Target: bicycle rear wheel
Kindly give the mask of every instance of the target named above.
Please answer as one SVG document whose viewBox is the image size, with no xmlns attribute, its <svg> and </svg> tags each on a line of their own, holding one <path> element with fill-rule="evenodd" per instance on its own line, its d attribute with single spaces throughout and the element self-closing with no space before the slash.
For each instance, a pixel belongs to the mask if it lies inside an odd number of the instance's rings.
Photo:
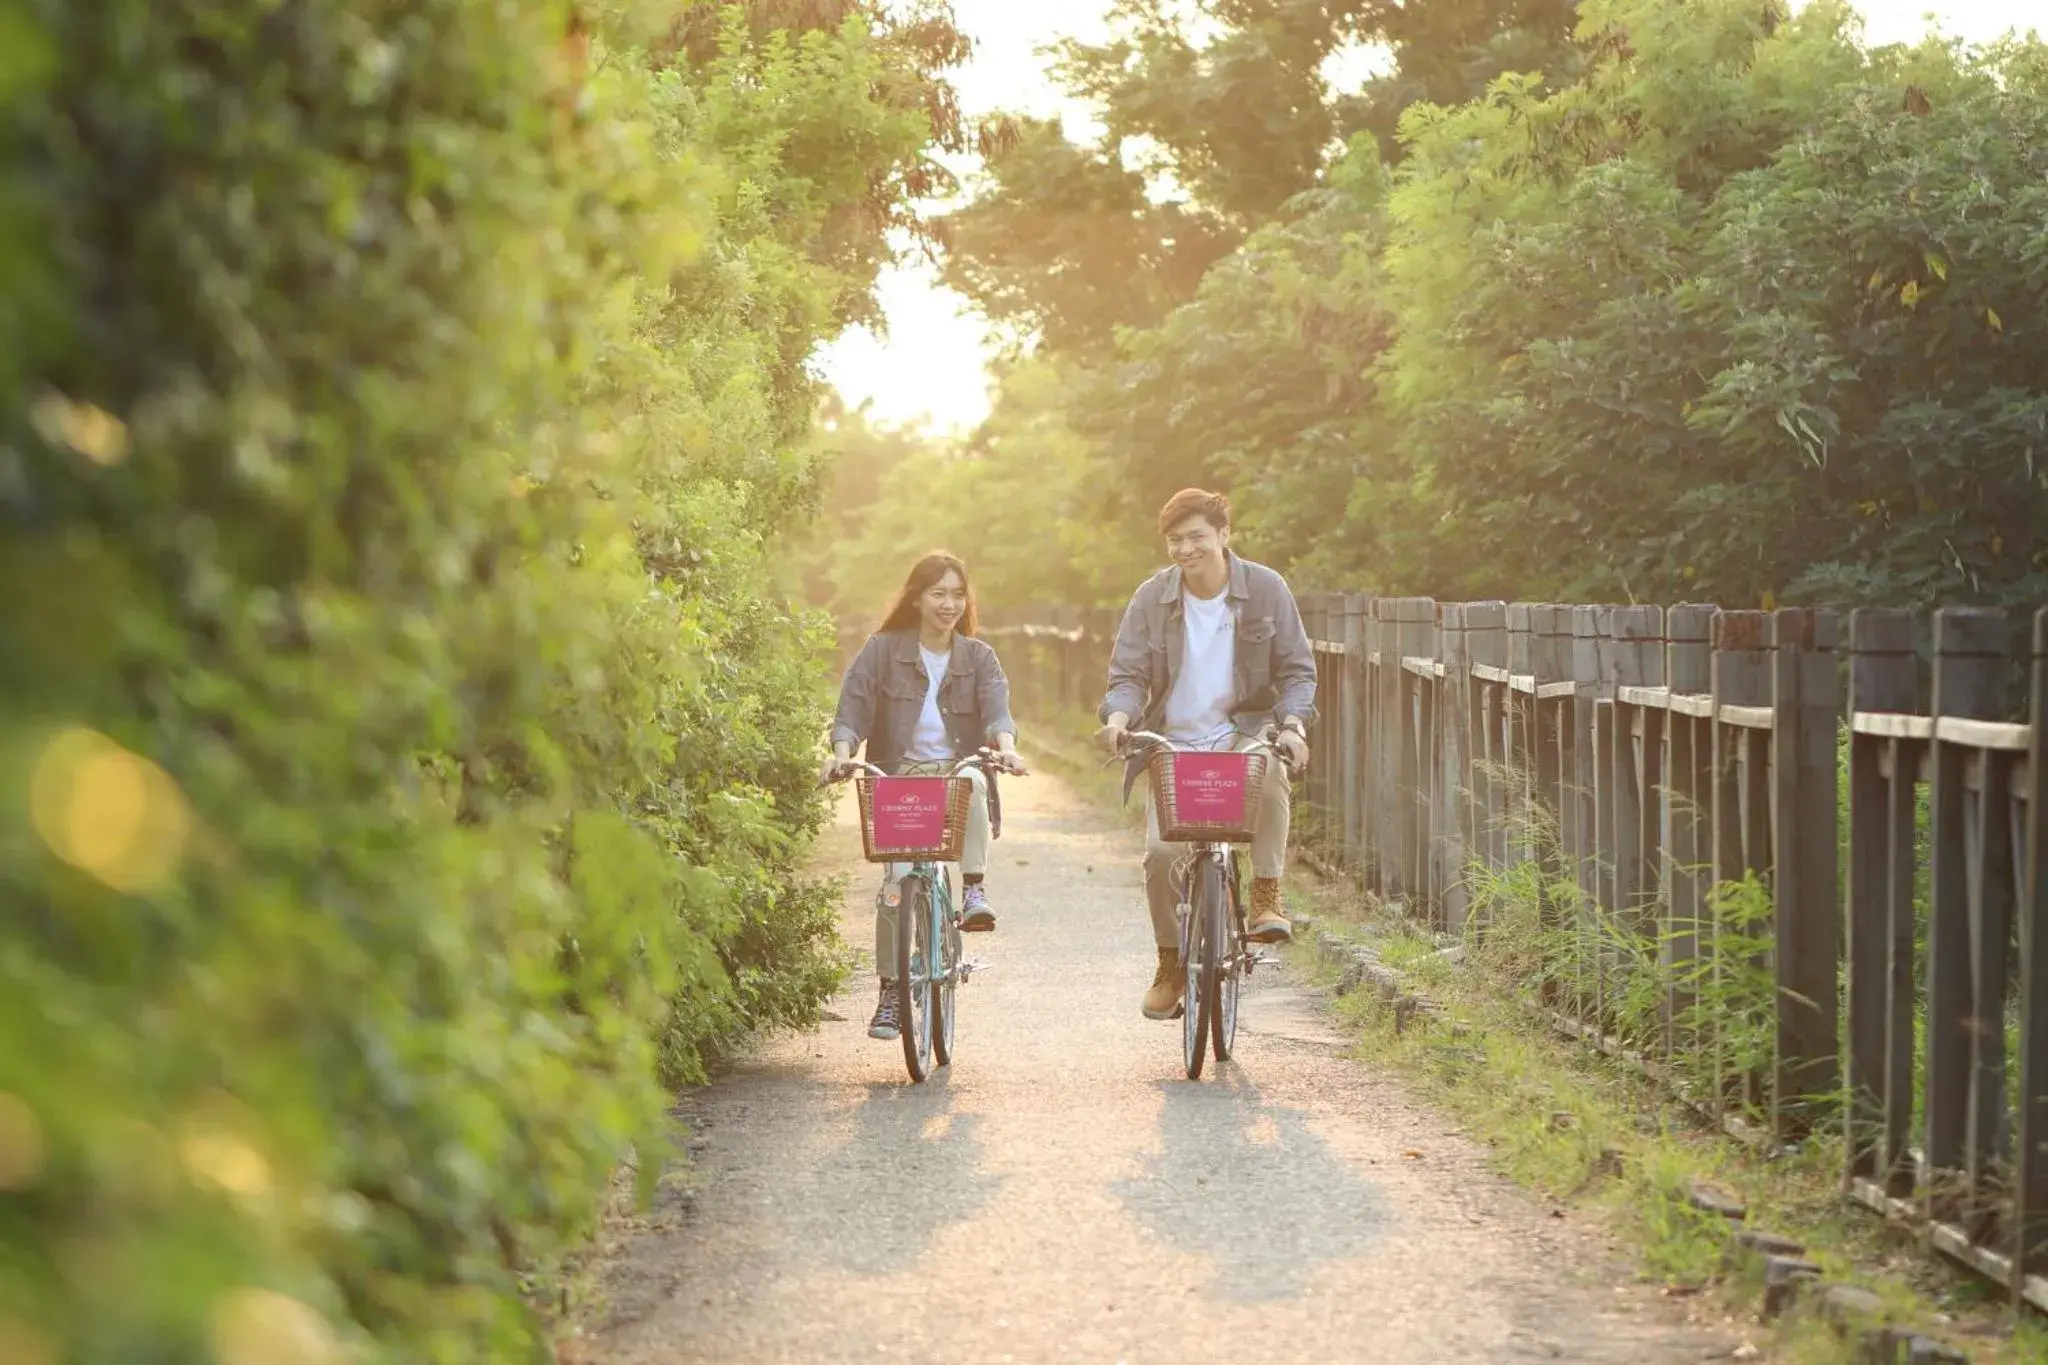
<svg viewBox="0 0 2048 1365">
<path fill-rule="evenodd" d="M 1199 856 L 1193 867 L 1187 953 L 1185 962 L 1184 1037 L 1184 1065 L 1189 1080 L 1198 1080 L 1201 1075 L 1216 1015 L 1219 944 L 1213 933 L 1225 890 L 1220 866 L 1213 857 Z"/>
<path fill-rule="evenodd" d="M 950 879 L 943 906 L 934 901 L 937 914 L 939 951 L 935 973 L 936 983 L 931 999 L 933 1052 L 937 1065 L 948 1066 L 954 1056 L 957 1024 L 957 988 L 963 956 L 959 910 L 951 895 Z"/>
<path fill-rule="evenodd" d="M 1234 860 L 1230 865 L 1230 877 L 1214 903 L 1210 942 L 1218 945 L 1217 1000 L 1212 1029 L 1213 1054 L 1218 1062 L 1230 1061 L 1233 1052 L 1238 1015 L 1239 990 L 1243 972 L 1243 945 L 1239 899 L 1240 885 Z"/>
<path fill-rule="evenodd" d="M 900 1034 L 907 1068 L 913 1082 L 924 1082 L 932 1070 L 933 1019 L 931 1005 L 933 996 L 928 964 L 932 960 L 931 889 L 920 875 L 903 879 L 896 938 L 896 977 L 899 996 Z"/>
</svg>

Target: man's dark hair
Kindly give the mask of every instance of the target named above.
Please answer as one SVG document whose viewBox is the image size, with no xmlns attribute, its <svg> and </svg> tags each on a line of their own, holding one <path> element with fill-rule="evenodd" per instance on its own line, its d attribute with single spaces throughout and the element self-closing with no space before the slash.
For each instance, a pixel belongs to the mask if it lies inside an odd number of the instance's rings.
<svg viewBox="0 0 2048 1365">
<path fill-rule="evenodd" d="M 1191 516 L 1199 516 L 1220 531 L 1230 527 L 1230 508 L 1228 499 L 1222 494 L 1192 487 L 1182 489 L 1166 501 L 1159 513 L 1158 525 L 1161 535 L 1169 533 L 1173 527 Z"/>
</svg>

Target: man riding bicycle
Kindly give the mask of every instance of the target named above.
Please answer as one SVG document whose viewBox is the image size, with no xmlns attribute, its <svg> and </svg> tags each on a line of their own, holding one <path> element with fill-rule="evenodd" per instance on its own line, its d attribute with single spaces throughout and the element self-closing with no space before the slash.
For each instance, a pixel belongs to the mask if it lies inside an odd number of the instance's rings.
<svg viewBox="0 0 2048 1365">
<path fill-rule="evenodd" d="M 1278 723 L 1277 745 L 1297 771 L 1307 763 L 1306 727 L 1315 719 L 1316 674 L 1312 650 L 1291 591 L 1280 573 L 1230 552 L 1230 507 L 1224 495 L 1190 487 L 1172 496 L 1157 520 L 1173 563 L 1137 588 L 1123 616 L 1111 658 L 1097 741 L 1116 751 L 1131 728 L 1157 731 L 1179 744 L 1216 749 L 1245 749 Z M 1247 936 L 1256 943 L 1284 942 L 1292 935 L 1279 896 L 1291 811 L 1291 788 L 1284 766 L 1275 765 L 1264 784 L 1257 833 L 1250 852 L 1254 879 Z M 1186 985 L 1178 959 L 1177 891 L 1172 872 L 1180 850 L 1161 839 L 1158 818 L 1148 803 L 1147 900 L 1159 954 L 1156 975 L 1141 1004 L 1145 1018 L 1160 1020 L 1176 1017 Z"/>
</svg>

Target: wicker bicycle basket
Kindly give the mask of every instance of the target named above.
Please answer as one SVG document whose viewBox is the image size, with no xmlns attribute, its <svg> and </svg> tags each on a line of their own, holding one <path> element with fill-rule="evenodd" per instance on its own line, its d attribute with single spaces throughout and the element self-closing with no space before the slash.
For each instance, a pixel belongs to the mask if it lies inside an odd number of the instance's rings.
<svg viewBox="0 0 2048 1365">
<path fill-rule="evenodd" d="M 974 784 L 967 777 L 861 777 L 856 780 L 865 858 L 874 863 L 929 861 L 957 863 L 961 854 Z M 893 794 L 914 793 L 924 797 L 936 792 L 937 811 L 933 800 L 921 799 L 908 806 L 899 802 L 885 802 L 878 827 L 876 795 L 880 783 L 891 783 Z"/>
<path fill-rule="evenodd" d="M 1262 793 L 1271 760 L 1266 753 L 1183 751 L 1156 749 L 1147 762 L 1150 791 L 1162 841 L 1176 843 L 1247 843 L 1256 833 Z M 1195 800 L 1196 793 L 1211 793 L 1211 799 Z M 1194 769 L 1200 769 L 1201 782 L 1182 781 L 1196 777 Z M 1236 800 L 1235 792 L 1241 788 L 1242 800 Z"/>
</svg>

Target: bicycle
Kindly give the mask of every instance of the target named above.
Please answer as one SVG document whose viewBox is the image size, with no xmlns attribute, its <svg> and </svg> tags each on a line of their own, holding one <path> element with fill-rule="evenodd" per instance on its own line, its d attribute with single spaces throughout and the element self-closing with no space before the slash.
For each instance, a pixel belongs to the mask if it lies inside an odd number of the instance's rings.
<svg viewBox="0 0 2048 1365">
<path fill-rule="evenodd" d="M 1128 756 L 1134 747 L 1144 759 L 1161 840 L 1191 845 L 1187 854 L 1175 864 L 1175 879 L 1184 892 L 1177 906 L 1179 959 L 1186 977 L 1182 1005 L 1184 1066 L 1189 1080 L 1199 1080 L 1207 1053 L 1221 1063 L 1232 1059 L 1241 982 L 1259 965 L 1277 965 L 1277 959 L 1247 946 L 1245 907 L 1246 844 L 1254 837 L 1264 783 L 1275 755 L 1292 774 L 1292 765 L 1266 735 L 1244 750 L 1209 750 L 1187 747 L 1147 730 L 1124 734 L 1118 751 Z"/>
<path fill-rule="evenodd" d="M 986 966 L 963 959 L 960 923 L 949 866 L 960 859 L 973 783 L 962 775 L 970 769 L 981 770 L 987 781 L 992 838 L 1000 834 L 1000 800 L 996 779 L 999 772 L 1026 776 L 1026 770 L 1008 765 L 996 751 L 984 747 L 942 776 L 898 776 L 863 760 L 847 760 L 848 773 L 831 781 L 856 780 L 865 857 L 871 863 L 911 865 L 899 878 L 885 872 L 880 904 L 897 912 L 895 980 L 898 994 L 899 1028 L 907 1069 L 914 1084 L 924 1082 L 936 1067 L 949 1066 L 956 1051 L 957 987 Z"/>
</svg>

